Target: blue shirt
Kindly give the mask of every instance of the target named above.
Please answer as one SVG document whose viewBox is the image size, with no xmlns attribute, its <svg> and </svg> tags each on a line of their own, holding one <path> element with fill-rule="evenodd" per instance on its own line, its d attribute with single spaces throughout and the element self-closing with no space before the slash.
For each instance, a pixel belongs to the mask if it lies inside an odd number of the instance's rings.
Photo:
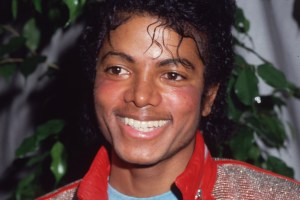
<svg viewBox="0 0 300 200">
<path fill-rule="evenodd" d="M 140 198 L 132 197 L 125 195 L 121 193 L 116 190 L 109 184 L 108 189 L 108 194 L 109 200 L 179 200 L 175 195 L 174 193 L 170 191 L 157 196 L 150 197 L 144 198 Z"/>
</svg>

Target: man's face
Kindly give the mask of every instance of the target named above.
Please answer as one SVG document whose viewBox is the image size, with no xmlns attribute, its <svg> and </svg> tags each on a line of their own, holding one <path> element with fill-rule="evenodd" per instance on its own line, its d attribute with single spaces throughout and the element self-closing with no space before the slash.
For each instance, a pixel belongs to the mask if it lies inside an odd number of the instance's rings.
<svg viewBox="0 0 300 200">
<path fill-rule="evenodd" d="M 103 134 L 110 143 L 115 154 L 122 160 L 130 164 L 152 165 L 171 158 L 179 159 L 190 156 L 194 147 L 195 132 L 201 115 L 208 115 L 217 89 L 212 90 L 206 99 L 201 99 L 204 85 L 203 75 L 204 71 L 204 66 L 199 56 L 195 42 L 190 38 L 185 38 L 180 42 L 180 36 L 172 30 L 158 25 L 156 17 L 138 16 L 133 16 L 126 22 L 110 33 L 110 43 L 106 38 L 99 53 L 99 61 L 97 65 L 97 72 L 94 90 L 95 106 L 98 120 Z M 199 108 L 203 100 L 204 108 Z"/>
</svg>

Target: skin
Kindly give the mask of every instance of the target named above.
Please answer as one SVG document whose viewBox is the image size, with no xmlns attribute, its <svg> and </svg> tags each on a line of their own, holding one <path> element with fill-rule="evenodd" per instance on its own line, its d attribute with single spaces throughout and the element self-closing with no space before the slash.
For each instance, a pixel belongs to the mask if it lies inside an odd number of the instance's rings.
<svg viewBox="0 0 300 200">
<path fill-rule="evenodd" d="M 204 65 L 199 56 L 195 42 L 190 38 L 183 38 L 182 43 L 178 47 L 180 36 L 171 29 L 163 27 L 154 28 L 158 25 L 156 17 L 148 16 L 132 16 L 129 20 L 110 33 L 110 43 L 106 38 L 100 51 L 94 90 L 95 108 L 100 127 L 105 137 L 112 146 L 112 159 L 110 179 L 110 184 L 121 193 L 131 196 L 140 197 L 146 197 L 158 195 L 168 191 L 178 175 L 183 172 L 193 152 L 195 140 L 195 134 L 200 118 L 209 114 L 218 87 L 212 87 L 208 92 L 205 99 L 201 99 L 204 87 Z M 125 117 L 141 121 L 164 120 L 165 125 L 145 133 L 126 125 L 123 121 Z M 159 43 L 161 47 L 152 41 L 152 36 Z M 179 62 L 179 58 L 189 65 L 184 65 Z"/>
</svg>

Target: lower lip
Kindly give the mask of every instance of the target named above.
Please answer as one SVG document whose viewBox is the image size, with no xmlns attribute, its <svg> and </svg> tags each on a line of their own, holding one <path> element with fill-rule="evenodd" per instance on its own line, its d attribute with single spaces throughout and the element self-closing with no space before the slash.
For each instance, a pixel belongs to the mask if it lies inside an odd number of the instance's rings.
<svg viewBox="0 0 300 200">
<path fill-rule="evenodd" d="M 148 132 L 144 132 L 137 130 L 130 126 L 125 124 L 121 121 L 119 121 L 121 125 L 122 128 L 126 134 L 127 135 L 133 138 L 140 139 L 142 139 L 149 140 L 154 138 L 161 134 L 164 129 L 168 126 L 169 123 L 166 124 L 161 127 L 154 128 L 153 130 Z"/>
</svg>

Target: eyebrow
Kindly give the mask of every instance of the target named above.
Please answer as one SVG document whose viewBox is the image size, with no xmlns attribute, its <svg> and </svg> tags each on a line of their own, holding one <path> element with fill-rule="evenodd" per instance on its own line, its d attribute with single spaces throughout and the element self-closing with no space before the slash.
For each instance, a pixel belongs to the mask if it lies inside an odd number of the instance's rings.
<svg viewBox="0 0 300 200">
<path fill-rule="evenodd" d="M 189 69 L 195 70 L 195 66 L 187 59 L 183 58 L 169 58 L 171 59 L 166 59 L 162 60 L 159 64 L 159 68 L 160 67 L 166 66 L 172 64 L 177 66 L 180 64 L 186 68 Z M 101 62 L 108 58 L 106 57 L 112 56 L 116 56 L 120 57 L 128 62 L 132 63 L 136 63 L 135 62 L 134 58 L 127 54 L 122 52 L 113 51 L 109 51 L 101 58 Z"/>
<path fill-rule="evenodd" d="M 170 59 L 166 59 L 160 62 L 159 66 L 164 66 L 172 64 L 176 65 L 180 64 L 186 68 L 189 69 L 195 70 L 195 68 L 194 64 L 191 63 L 188 59 L 182 58 L 174 58 Z"/>
<path fill-rule="evenodd" d="M 133 58 L 133 57 L 130 56 L 130 55 L 120 52 L 114 51 L 110 51 L 105 54 L 104 55 L 101 59 L 101 62 L 107 58 L 107 57 L 112 56 L 116 56 L 120 57 L 125 60 L 131 63 L 134 63 L 135 62 Z"/>
</svg>

